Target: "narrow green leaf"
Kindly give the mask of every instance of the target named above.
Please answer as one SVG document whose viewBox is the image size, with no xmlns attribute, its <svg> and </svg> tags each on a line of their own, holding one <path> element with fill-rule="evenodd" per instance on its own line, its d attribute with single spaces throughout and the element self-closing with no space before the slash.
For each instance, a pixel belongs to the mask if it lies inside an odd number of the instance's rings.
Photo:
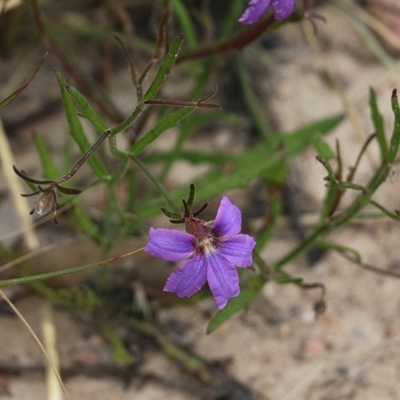
<svg viewBox="0 0 400 400">
<path fill-rule="evenodd" d="M 221 28 L 219 31 L 220 35 L 218 40 L 222 41 L 222 40 L 227 38 L 232 34 L 232 30 L 237 27 L 237 22 L 238 18 L 243 11 L 243 0 L 234 0 L 229 3 L 229 6 Z"/>
<path fill-rule="evenodd" d="M 239 74 L 240 83 L 243 95 L 243 99 L 246 107 L 249 112 L 256 127 L 258 131 L 264 138 L 268 138 L 271 132 L 270 132 L 264 119 L 265 114 L 261 109 L 259 102 L 254 92 L 253 85 L 251 81 L 250 74 L 247 68 L 249 64 L 244 61 L 243 53 L 239 52 L 237 54 L 237 62 Z"/>
<path fill-rule="evenodd" d="M 361 262 L 362 259 L 360 253 L 355 250 L 354 249 L 344 245 L 332 242 L 325 240 L 317 240 L 317 245 L 324 248 L 334 250 L 347 256 L 349 255 L 356 260 L 356 261 Z"/>
<path fill-rule="evenodd" d="M 95 308 L 103 304 L 103 301 L 96 294 L 93 289 L 86 286 L 77 286 L 75 287 L 70 287 L 67 289 L 58 289 L 54 290 L 49 288 L 43 293 L 43 289 L 40 293 L 49 298 L 55 303 L 64 307 L 69 308 L 76 310 L 81 310 L 86 313 L 91 314 Z M 39 283 L 44 284 L 43 281 Z M 36 286 L 34 290 L 37 290 Z"/>
<path fill-rule="evenodd" d="M 325 199 L 324 197 L 323 204 L 320 216 L 320 223 L 324 222 L 326 218 L 332 211 L 338 200 L 340 195 L 340 191 L 337 187 L 330 185 L 326 192 Z"/>
<path fill-rule="evenodd" d="M 42 136 L 35 134 L 34 137 L 34 141 L 42 166 L 43 172 L 43 176 L 47 179 L 56 180 L 61 174 L 50 153 Z"/>
<path fill-rule="evenodd" d="M 194 111 L 194 108 L 181 108 L 165 116 L 158 121 L 156 125 L 132 146 L 129 150 L 129 156 L 136 156 L 142 152 L 147 146 L 158 138 L 162 133 L 171 128 L 176 126 L 187 116 Z"/>
<path fill-rule="evenodd" d="M 183 41 L 183 35 L 181 34 L 175 38 L 161 64 L 156 76 L 145 94 L 143 99 L 144 101 L 148 100 L 153 99 L 161 87 L 166 78 L 170 73 L 172 67 L 176 59 L 179 50 Z"/>
<path fill-rule="evenodd" d="M 63 104 L 67 118 L 70 134 L 78 145 L 83 154 L 91 147 L 91 145 L 84 131 L 76 112 L 74 103 L 69 93 L 66 89 L 66 81 L 63 75 L 57 71 L 56 74 L 57 80 L 61 90 Z M 94 154 L 89 158 L 88 162 L 94 173 L 102 180 L 106 180 L 110 177 L 104 164 L 96 154 Z"/>
<path fill-rule="evenodd" d="M 48 52 L 46 52 L 43 58 L 33 72 L 26 83 L 6 98 L 0 102 L 0 110 L 2 109 L 10 103 L 17 97 L 18 97 L 20 93 L 22 93 L 24 89 L 28 86 L 35 76 L 40 68 L 42 64 L 48 55 Z"/>
<path fill-rule="evenodd" d="M 114 360 L 123 364 L 124 365 L 128 365 L 133 363 L 134 359 L 132 355 L 126 348 L 121 338 L 107 325 L 103 325 L 101 330 L 103 334 L 109 342 L 112 350 L 112 355 Z"/>
<path fill-rule="evenodd" d="M 102 243 L 103 237 L 95 223 L 89 218 L 87 214 L 84 210 L 81 204 L 75 204 L 71 211 L 75 222 L 78 226 L 80 230 L 81 230 L 94 239 L 98 243 Z"/>
<path fill-rule="evenodd" d="M 185 6 L 181 0 L 172 0 L 172 6 L 175 12 L 181 26 L 183 30 L 184 35 L 188 43 L 189 48 L 193 48 L 197 46 L 198 42 L 195 28 L 193 24 Z"/>
<path fill-rule="evenodd" d="M 389 69 L 398 74 L 400 70 L 399 67 L 398 60 L 389 53 L 382 44 L 372 29 L 364 23 L 355 15 L 351 11 L 345 14 L 350 17 L 355 28 L 358 33 L 371 52 L 377 59 L 378 61 Z M 342 2 L 342 6 L 346 3 L 351 3 L 346 1 L 347 2 Z"/>
<path fill-rule="evenodd" d="M 332 167 L 327 159 L 320 157 L 318 159 L 326 170 L 329 175 L 323 179 L 328 183 L 326 184 L 327 188 L 326 193 L 323 202 L 323 204 L 320 215 L 320 223 L 322 224 L 328 216 L 332 214 L 337 206 L 341 196 L 342 192 L 335 183 L 337 179 L 337 174 L 333 171 Z"/>
<path fill-rule="evenodd" d="M 103 133 L 109 128 L 107 126 L 100 116 L 94 110 L 84 95 L 77 89 L 69 85 L 64 86 L 68 92 L 71 96 L 78 107 L 79 107 L 80 111 L 79 115 L 83 118 L 87 119 L 95 127 L 97 131 Z"/>
<path fill-rule="evenodd" d="M 277 271 L 274 275 L 274 281 L 278 284 L 293 284 L 297 286 L 302 289 L 307 290 L 311 289 L 320 288 L 323 292 L 324 294 L 325 290 L 325 287 L 322 283 L 318 282 L 311 282 L 309 283 L 304 281 L 304 279 L 299 277 L 295 277 L 286 272 L 281 270 L 282 271 Z"/>
<path fill-rule="evenodd" d="M 335 157 L 335 153 L 329 144 L 325 141 L 320 138 L 317 138 L 312 142 L 314 147 L 317 152 L 318 156 L 319 156 L 324 159 L 328 159 L 333 158 Z"/>
<path fill-rule="evenodd" d="M 24 90 L 27 85 L 25 85 L 23 86 L 14 92 L 6 98 L 0 102 L 0 110 L 7 106 L 10 103 Z"/>
<path fill-rule="evenodd" d="M 387 160 L 389 163 L 393 163 L 396 159 L 398 152 L 400 141 L 400 109 L 397 94 L 396 88 L 392 93 L 392 97 L 391 101 L 392 109 L 395 118 L 393 132 L 390 142 L 390 146 L 388 151 Z"/>
<path fill-rule="evenodd" d="M 370 87 L 369 106 L 370 104 L 371 116 L 375 130 L 377 134 L 377 138 L 380 150 L 381 160 L 382 162 L 386 161 L 387 153 L 388 149 L 385 133 L 384 125 L 384 121 L 378 107 L 375 91 Z"/>
<path fill-rule="evenodd" d="M 371 199 L 369 203 L 379 209 L 382 213 L 388 217 L 397 221 L 399 221 L 400 220 L 400 216 L 398 212 L 392 212 L 377 202 Z M 371 216 L 368 217 L 371 218 Z"/>
</svg>

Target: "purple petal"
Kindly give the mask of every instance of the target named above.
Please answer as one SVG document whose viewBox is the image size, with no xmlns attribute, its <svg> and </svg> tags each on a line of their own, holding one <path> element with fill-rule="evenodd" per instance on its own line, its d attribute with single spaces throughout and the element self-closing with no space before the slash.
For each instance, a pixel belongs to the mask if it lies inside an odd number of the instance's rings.
<svg viewBox="0 0 400 400">
<path fill-rule="evenodd" d="M 243 234 L 239 234 L 227 240 L 222 242 L 219 248 L 220 253 L 231 263 L 236 266 L 244 268 L 250 266 L 252 263 L 252 252 L 256 243 L 253 237 Z"/>
<path fill-rule="evenodd" d="M 207 279 L 207 265 L 204 256 L 196 256 L 171 274 L 166 283 L 163 290 L 167 292 L 174 292 L 180 297 L 190 297 L 200 290 L 204 285 Z"/>
<path fill-rule="evenodd" d="M 191 234 L 173 229 L 158 229 L 150 228 L 149 235 L 149 240 L 144 250 L 152 255 L 167 261 L 181 261 L 193 254 L 195 238 Z"/>
<path fill-rule="evenodd" d="M 262 14 L 266 11 L 269 6 L 271 2 L 271 0 L 251 0 L 248 7 L 238 21 L 240 23 L 248 25 L 248 24 L 252 24 L 256 22 L 261 18 Z"/>
<path fill-rule="evenodd" d="M 295 0 L 272 0 L 272 5 L 274 12 L 275 19 L 280 20 L 280 19 L 284 19 L 290 16 L 290 15 L 293 11 L 295 3 Z"/>
<path fill-rule="evenodd" d="M 216 253 L 214 253 L 207 258 L 208 263 L 207 274 L 207 280 L 213 296 L 219 309 L 221 309 L 225 307 L 229 299 L 236 296 L 240 293 L 238 273 L 234 265 L 229 262 L 223 257 Z"/>
<path fill-rule="evenodd" d="M 213 227 L 219 237 L 223 237 L 225 236 L 230 237 L 235 235 L 239 233 L 241 229 L 241 213 L 238 207 L 231 203 L 228 197 L 223 196 L 214 222 Z"/>
</svg>

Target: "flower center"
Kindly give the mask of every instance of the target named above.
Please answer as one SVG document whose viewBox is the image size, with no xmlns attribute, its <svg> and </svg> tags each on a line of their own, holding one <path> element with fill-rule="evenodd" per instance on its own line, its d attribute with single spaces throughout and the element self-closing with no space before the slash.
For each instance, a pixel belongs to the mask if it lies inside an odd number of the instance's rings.
<svg viewBox="0 0 400 400">
<path fill-rule="evenodd" d="M 208 255 L 214 252 L 220 243 L 213 230 L 205 225 L 203 221 L 199 219 L 191 216 L 185 218 L 185 223 L 186 231 L 191 234 L 196 238 L 196 247 L 195 252 L 199 253 L 203 255 Z"/>
</svg>

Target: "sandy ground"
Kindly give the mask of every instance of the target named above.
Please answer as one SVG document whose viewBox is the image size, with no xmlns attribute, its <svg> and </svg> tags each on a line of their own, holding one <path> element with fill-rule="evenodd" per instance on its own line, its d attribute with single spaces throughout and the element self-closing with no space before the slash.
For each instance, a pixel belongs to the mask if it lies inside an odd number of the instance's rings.
<svg viewBox="0 0 400 400">
<path fill-rule="evenodd" d="M 226 367 L 229 374 L 252 389 L 256 398 L 276 400 L 329 400 L 340 399 L 363 400 L 400 400 L 400 320 L 399 281 L 363 270 L 337 254 L 329 252 L 312 267 L 303 257 L 287 266 L 288 271 L 308 282 L 322 282 L 326 287 L 327 311 L 317 319 L 311 306 L 318 298 L 317 290 L 305 292 L 291 285 L 279 286 L 269 282 L 249 309 L 235 316 L 211 335 L 205 334 L 209 316 L 204 310 L 213 310 L 212 300 L 205 300 L 195 307 L 183 306 L 159 311 L 160 321 L 180 320 L 187 325 L 183 342 L 208 361 L 229 360 Z M 326 23 L 317 23 L 321 49 L 319 53 L 310 48 L 300 25 L 286 26 L 280 33 L 281 46 L 262 55 L 258 62 L 265 62 L 268 78 L 262 78 L 261 90 L 268 94 L 268 113 L 272 113 L 280 129 L 289 130 L 344 109 L 343 102 L 326 77 L 331 73 L 356 113 L 356 119 L 346 121 L 327 139 L 331 144 L 340 141 L 345 167 L 351 166 L 364 139 L 373 129 L 369 119 L 368 88 L 374 86 L 389 133 L 393 123 L 390 107 L 391 90 L 400 84 L 398 65 L 390 69 L 374 58 L 345 14 L 332 6 L 317 10 L 327 19 Z M 400 272 L 400 235 L 397 223 L 383 220 L 357 221 L 331 235 L 330 239 L 352 247 L 361 253 L 364 262 L 382 268 Z M 158 383 L 134 380 L 130 386 L 124 387 L 120 381 L 112 377 L 92 378 L 77 375 L 64 381 L 72 399 L 198 400 L 198 395 Z M 67 363 L 79 358 L 81 348 L 96 348 L 95 354 L 107 360 L 110 356 L 101 338 L 89 336 L 78 320 L 68 311 L 56 309 L 54 313 L 61 363 Z M 16 317 L 0 315 L 0 363 L 15 362 L 30 364 L 43 364 L 43 355 L 27 331 Z M 290 179 L 300 188 L 307 202 L 311 224 L 323 196 L 325 171 L 315 159 L 315 150 L 309 149 L 296 159 L 290 172 Z M 39 400 L 46 398 L 45 378 L 42 373 L 31 372 L 16 376 L 0 375 L 0 399 Z M 277 233 L 262 253 L 270 263 L 296 245 L 299 239 L 283 217 Z M 161 354 L 155 351 L 146 353 L 142 371 L 158 373 L 168 380 L 179 381 L 183 379 L 178 369 Z M 18 301 L 17 306 L 36 332 L 40 332 L 42 300 L 31 294 Z M 390 209 L 398 208 L 398 172 L 378 192 L 375 198 Z M 372 147 L 357 176 L 357 182 L 365 182 L 377 161 L 378 151 Z M 6 218 L 12 208 L 4 198 L 0 206 L 2 233 L 16 229 L 16 218 Z M 62 130 L 66 126 L 57 115 L 37 128 L 41 131 Z M 29 151 L 23 148 L 17 155 L 19 162 Z M 250 48 L 244 55 L 250 59 L 257 56 Z M 25 163 L 38 164 L 35 158 Z"/>
</svg>

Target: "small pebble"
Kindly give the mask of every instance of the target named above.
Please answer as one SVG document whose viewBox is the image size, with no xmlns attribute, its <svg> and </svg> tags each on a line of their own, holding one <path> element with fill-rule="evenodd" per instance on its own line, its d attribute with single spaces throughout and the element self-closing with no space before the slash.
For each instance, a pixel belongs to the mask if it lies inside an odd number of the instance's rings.
<svg viewBox="0 0 400 400">
<path fill-rule="evenodd" d="M 302 355 L 307 358 L 312 358 L 321 356 L 326 352 L 327 348 L 326 344 L 324 340 L 319 338 L 310 338 L 305 340 L 303 347 Z"/>
</svg>

